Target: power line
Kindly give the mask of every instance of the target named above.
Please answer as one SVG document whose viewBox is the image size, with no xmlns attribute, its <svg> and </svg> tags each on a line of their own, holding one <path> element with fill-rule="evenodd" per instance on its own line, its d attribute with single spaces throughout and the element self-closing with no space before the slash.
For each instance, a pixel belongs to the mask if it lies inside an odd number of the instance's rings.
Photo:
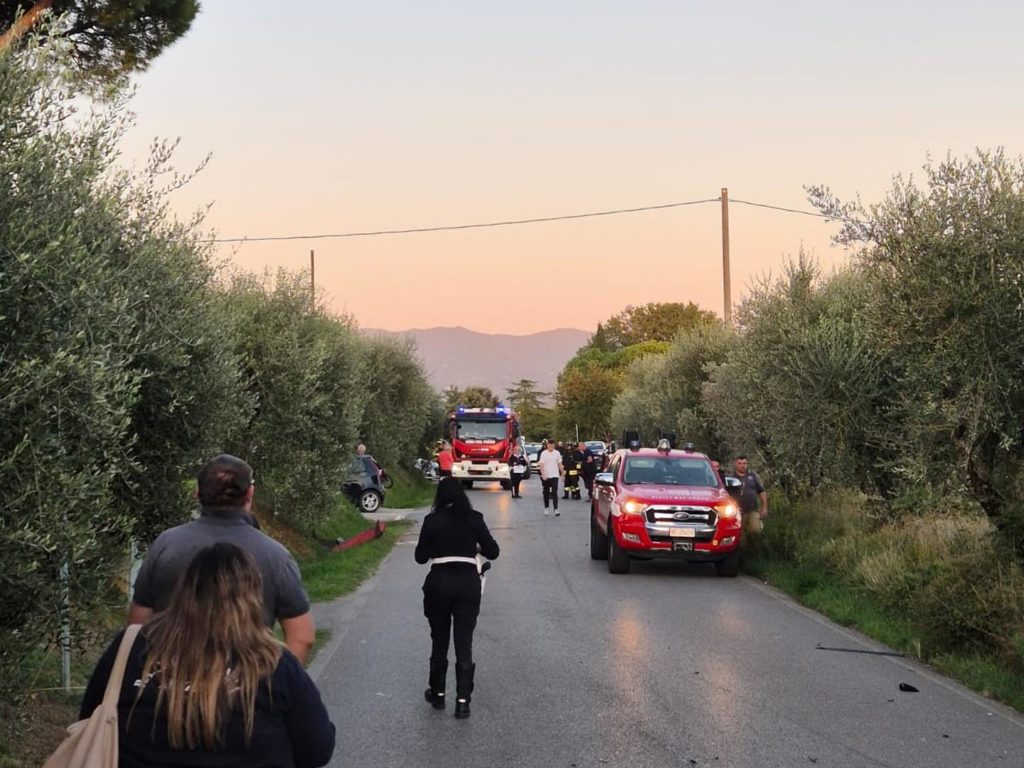
<svg viewBox="0 0 1024 768">
<path fill-rule="evenodd" d="M 544 217 L 453 225 L 349 232 L 250 237 L 220 238 L 211 239 L 213 243 L 238 243 L 352 238 L 439 232 L 511 226 L 599 217 L 660 210 L 711 203 L 721 201 L 720 197 L 655 205 Z M 755 207 L 831 220 L 836 218 L 822 213 L 733 198 L 729 202 Z"/>
<path fill-rule="evenodd" d="M 730 198 L 730 202 L 740 204 L 779 211 L 803 215 L 820 218 L 831 219 L 834 217 L 817 212 L 801 210 L 797 209 L 774 205 L 743 200 L 734 198 Z"/>
<path fill-rule="evenodd" d="M 607 216 L 659 210 L 717 202 L 721 198 L 709 198 L 705 199 L 639 207 L 526 219 L 497 221 L 491 222 L 441 226 L 325 234 L 224 238 L 212 239 L 216 243 L 232 243 L 299 240 L 368 237 L 387 235 L 395 235 L 498 227 Z"/>
</svg>

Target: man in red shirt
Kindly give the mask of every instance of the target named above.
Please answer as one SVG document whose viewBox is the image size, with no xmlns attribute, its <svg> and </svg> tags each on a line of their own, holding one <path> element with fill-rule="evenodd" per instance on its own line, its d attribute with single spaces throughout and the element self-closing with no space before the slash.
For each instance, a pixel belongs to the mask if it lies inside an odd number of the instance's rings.
<svg viewBox="0 0 1024 768">
<path fill-rule="evenodd" d="M 451 447 L 448 442 L 443 442 L 442 447 L 436 457 L 440 477 L 446 477 L 451 476 L 453 463 L 454 459 Z"/>
</svg>

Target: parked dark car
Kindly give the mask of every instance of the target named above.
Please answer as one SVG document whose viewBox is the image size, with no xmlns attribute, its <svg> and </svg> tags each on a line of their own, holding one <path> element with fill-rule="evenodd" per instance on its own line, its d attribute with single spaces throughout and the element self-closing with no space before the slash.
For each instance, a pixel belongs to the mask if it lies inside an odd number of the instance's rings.
<svg viewBox="0 0 1024 768">
<path fill-rule="evenodd" d="M 343 491 L 359 508 L 363 512 L 377 512 L 383 504 L 385 495 L 384 482 L 381 470 L 370 456 L 358 456 L 353 458 L 343 485 Z"/>
</svg>

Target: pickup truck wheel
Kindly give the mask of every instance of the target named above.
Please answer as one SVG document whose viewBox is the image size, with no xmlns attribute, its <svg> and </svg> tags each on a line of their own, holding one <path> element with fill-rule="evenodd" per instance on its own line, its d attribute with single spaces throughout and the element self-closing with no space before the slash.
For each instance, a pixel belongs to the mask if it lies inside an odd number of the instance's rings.
<svg viewBox="0 0 1024 768">
<path fill-rule="evenodd" d="M 511 488 L 511 482 L 509 481 L 500 481 L 500 487 L 504 490 L 510 490 Z"/>
<path fill-rule="evenodd" d="M 592 507 L 590 522 L 591 528 L 590 551 L 591 560 L 606 560 L 608 557 L 608 544 L 607 537 L 601 532 L 596 520 L 596 516 Z"/>
<path fill-rule="evenodd" d="M 475 481 L 469 480 L 463 480 L 462 483 L 463 488 L 467 489 L 471 489 L 473 486 L 473 482 Z"/>
<path fill-rule="evenodd" d="M 736 577 L 740 570 L 740 559 L 739 550 L 737 549 L 725 558 L 715 562 L 715 566 L 717 575 L 723 577 Z"/>
<path fill-rule="evenodd" d="M 607 535 L 608 545 L 608 554 L 607 556 L 609 572 L 615 574 L 624 574 L 628 573 L 630 566 L 630 558 L 628 554 L 618 546 L 610 519 Z"/>
</svg>

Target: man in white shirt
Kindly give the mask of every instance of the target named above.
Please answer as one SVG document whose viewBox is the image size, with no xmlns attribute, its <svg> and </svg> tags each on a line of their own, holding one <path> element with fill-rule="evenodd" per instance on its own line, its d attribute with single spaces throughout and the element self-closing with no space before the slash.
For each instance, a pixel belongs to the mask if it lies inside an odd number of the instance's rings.
<svg viewBox="0 0 1024 768">
<path fill-rule="evenodd" d="M 559 516 L 558 506 L 559 486 L 559 480 L 564 474 L 564 469 L 560 452 L 556 450 L 553 441 L 548 441 L 546 449 L 539 454 L 538 465 L 542 481 L 544 508 L 544 514 L 549 516 L 549 499 L 553 504 L 555 516 Z"/>
</svg>

